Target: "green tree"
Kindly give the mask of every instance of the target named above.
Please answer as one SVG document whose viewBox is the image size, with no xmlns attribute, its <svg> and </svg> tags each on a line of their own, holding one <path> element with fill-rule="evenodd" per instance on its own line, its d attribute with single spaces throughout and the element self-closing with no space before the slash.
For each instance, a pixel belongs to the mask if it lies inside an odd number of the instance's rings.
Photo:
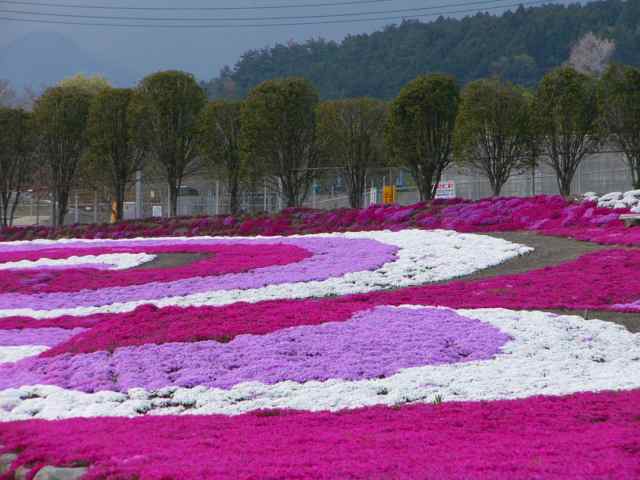
<svg viewBox="0 0 640 480">
<path fill-rule="evenodd" d="M 571 183 L 579 165 L 587 155 L 596 151 L 600 143 L 598 126 L 597 85 L 594 80 L 570 67 L 564 67 L 553 70 L 544 77 L 537 90 L 533 106 L 533 115 L 540 146 L 540 151 L 545 160 L 555 171 L 560 193 L 567 198 L 571 193 Z"/>
<path fill-rule="evenodd" d="M 613 64 L 605 73 L 599 84 L 599 102 L 603 127 L 609 138 L 617 147 L 624 152 L 630 169 L 634 188 L 640 189 L 640 70 L 634 67 Z"/>
<path fill-rule="evenodd" d="M 84 91 L 71 87 L 55 87 L 47 90 L 37 100 L 34 107 L 34 117 L 38 138 L 38 152 L 42 161 L 47 166 L 49 185 L 54 198 L 52 221 L 54 226 L 63 225 L 65 215 L 67 214 L 70 191 L 76 182 L 80 163 L 87 146 L 87 139 L 86 130 L 91 96 Z"/>
<path fill-rule="evenodd" d="M 538 70 L 535 59 L 529 55 L 525 54 L 517 54 L 510 57 L 502 57 L 496 61 L 491 63 L 489 69 L 492 74 L 498 76 L 503 79 L 508 80 L 516 84 L 525 86 L 534 85 Z"/>
<path fill-rule="evenodd" d="M 459 100 L 459 89 L 454 78 L 450 76 L 436 74 L 419 76 L 403 88 L 397 98 L 392 102 L 389 120 L 386 131 L 386 139 L 389 150 L 395 162 L 408 168 L 418 187 L 421 200 L 431 200 L 434 196 L 443 171 L 451 161 L 452 141 Z"/>
<path fill-rule="evenodd" d="M 91 95 L 96 95 L 102 91 L 111 87 L 111 86 L 107 79 L 100 75 L 87 76 L 81 73 L 72 76 L 59 81 L 57 86 L 64 88 L 74 88 Z"/>
<path fill-rule="evenodd" d="M 34 165 L 35 142 L 33 124 L 31 114 L 20 109 L 0 107 L 0 227 L 12 226 L 15 214 L 15 210 L 30 178 Z"/>
<path fill-rule="evenodd" d="M 329 101 L 321 103 L 318 110 L 318 119 L 317 134 L 320 151 L 327 163 L 338 166 L 347 186 L 351 208 L 361 208 L 366 185 L 366 178 L 370 168 L 381 165 L 385 159 L 384 133 L 388 110 L 385 102 L 368 98 L 358 98 L 345 100 Z"/>
<path fill-rule="evenodd" d="M 145 153 L 144 146 L 134 141 L 133 134 L 135 130 L 132 126 L 132 116 L 130 110 L 136 94 L 132 89 L 102 89 L 93 99 L 90 107 L 88 123 L 89 153 L 90 167 L 95 178 L 107 185 L 115 202 L 115 221 L 122 220 L 125 195 L 127 189 L 131 184 L 137 171 L 141 169 Z"/>
<path fill-rule="evenodd" d="M 318 94 L 307 80 L 296 78 L 286 78 L 264 82 L 251 91 L 244 104 L 242 111 L 241 147 L 253 169 L 260 169 L 266 176 L 278 179 L 288 207 L 300 206 L 304 202 L 319 162 L 319 158 L 316 140 L 316 109 L 318 102 Z"/>
<path fill-rule="evenodd" d="M 170 216 L 177 215 L 178 192 L 198 153 L 197 142 L 200 114 L 206 103 L 206 96 L 192 75 L 179 71 L 163 71 L 146 76 L 138 86 L 139 94 L 131 109 L 135 143 L 147 145 L 150 153 L 164 170 L 169 189 L 170 203 Z"/>
<path fill-rule="evenodd" d="M 499 196 L 502 188 L 514 169 L 525 165 L 528 143 L 529 121 L 529 105 L 522 90 L 510 83 L 493 78 L 471 82 L 462 91 L 454 138 L 454 148 L 456 161 L 479 171 L 489 180 L 494 196 Z"/>
<path fill-rule="evenodd" d="M 241 113 L 242 102 L 228 101 L 211 101 L 203 111 L 201 122 L 200 150 L 204 158 L 213 172 L 224 177 L 230 199 L 230 213 L 237 214 L 239 206 L 239 195 L 240 185 L 246 169 L 240 149 Z"/>
</svg>

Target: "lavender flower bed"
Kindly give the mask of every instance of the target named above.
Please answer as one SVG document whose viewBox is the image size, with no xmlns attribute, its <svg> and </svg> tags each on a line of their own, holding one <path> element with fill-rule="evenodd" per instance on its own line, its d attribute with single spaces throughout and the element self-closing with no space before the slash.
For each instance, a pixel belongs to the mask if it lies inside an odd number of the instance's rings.
<svg viewBox="0 0 640 480">
<path fill-rule="evenodd" d="M 439 309 L 403 310 L 382 307 L 360 314 L 345 322 L 290 328 L 262 336 L 242 335 L 225 344 L 211 341 L 122 348 L 114 351 L 47 358 L 26 359 L 15 364 L 0 366 L 0 389 L 16 388 L 22 385 L 56 385 L 64 388 L 89 392 L 104 390 L 125 392 L 133 388 L 152 390 L 170 386 L 228 388 L 243 382 L 254 381 L 269 384 L 290 380 L 302 383 L 313 380 L 325 381 L 331 378 L 353 380 L 387 377 L 405 368 L 419 366 L 491 359 L 509 339 L 507 335 L 480 321 L 460 316 L 452 311 Z"/>
</svg>

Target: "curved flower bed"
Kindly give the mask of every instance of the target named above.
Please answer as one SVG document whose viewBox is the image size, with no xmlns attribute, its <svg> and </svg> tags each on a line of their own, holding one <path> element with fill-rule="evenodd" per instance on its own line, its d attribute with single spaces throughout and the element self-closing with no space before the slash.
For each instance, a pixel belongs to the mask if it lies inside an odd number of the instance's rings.
<svg viewBox="0 0 640 480">
<path fill-rule="evenodd" d="M 51 258 L 40 255 L 36 260 L 22 259 L 12 261 L 0 260 L 0 270 L 20 270 L 25 276 L 30 274 L 23 270 L 38 269 L 46 269 L 48 270 L 76 268 L 85 268 L 123 270 L 133 268 L 154 260 L 157 256 L 147 253 L 102 253 L 91 255 L 71 255 L 64 258 Z M 3 280 L 11 274 L 11 272 L 3 272 Z"/>
<path fill-rule="evenodd" d="M 443 200 L 406 206 L 394 205 L 374 205 L 364 210 L 348 209 L 329 211 L 317 211 L 305 209 L 287 209 L 279 214 L 236 217 L 227 216 L 163 219 L 124 222 L 114 225 L 98 225 L 72 226 L 56 230 L 45 227 L 15 227 L 0 231 L 0 239 L 7 241 L 47 238 L 130 238 L 143 237 L 220 235 L 231 236 L 264 235 L 270 236 L 314 233 L 413 228 L 428 229 L 446 229 L 464 232 L 477 232 L 529 230 L 544 234 L 567 236 L 581 235 L 590 240 L 605 243 L 640 244 L 640 231 L 625 229 L 618 217 L 622 213 L 629 212 L 628 208 L 612 209 L 598 206 L 594 200 L 573 204 L 560 197 L 542 195 L 534 197 L 492 198 L 474 202 L 457 199 Z"/>
<path fill-rule="evenodd" d="M 445 310 L 419 310 L 378 307 L 341 322 L 288 328 L 264 335 L 242 335 L 225 344 L 213 341 L 129 347 L 108 352 L 30 359 L 17 364 L 0 366 L 0 389 L 18 388 L 22 385 L 57 385 L 68 389 L 89 392 L 107 390 L 125 392 L 132 388 L 155 390 L 170 386 L 191 387 L 230 388 L 244 382 L 256 381 L 265 384 L 293 381 L 300 383 L 333 379 L 358 380 L 388 377 L 405 368 L 489 359 L 494 357 L 509 339 L 506 334 L 488 324 Z"/>
<path fill-rule="evenodd" d="M 640 385 L 640 336 L 611 323 L 541 312 L 537 308 L 640 311 L 640 252 L 633 249 L 602 250 L 563 264 L 521 274 L 435 284 L 497 264 L 531 251 L 528 247 L 471 232 L 514 229 L 634 244 L 635 229 L 623 230 L 617 212 L 589 203 L 569 204 L 555 197 L 443 203 L 405 207 L 381 207 L 333 212 L 288 211 L 279 217 L 184 219 L 67 230 L 88 237 L 113 237 L 0 243 L 0 453 L 20 452 L 11 469 L 27 464 L 34 474 L 41 465 L 89 465 L 88 478 L 224 478 L 233 477 L 392 478 L 537 478 L 632 477 L 639 473 L 636 407 Z M 61 234 L 35 230 L 11 230 L 13 238 Z M 262 235 L 266 237 L 214 237 L 201 234 Z M 184 254 L 189 263 L 163 262 Z M 151 230 L 161 238 L 145 238 Z M 300 232 L 312 235 L 277 236 Z"/>
<path fill-rule="evenodd" d="M 157 307 L 146 305 L 127 313 L 96 314 L 80 317 L 61 317 L 36 320 L 26 317 L 0 318 L 0 330 L 14 331 L 16 335 L 24 328 L 81 328 L 85 330 L 56 346 L 42 355 L 50 356 L 68 353 L 87 353 L 104 350 L 111 351 L 120 347 L 177 342 L 185 343 L 212 340 L 225 343 L 242 334 L 264 335 L 286 328 L 348 320 L 354 314 L 382 305 L 420 304 L 445 306 L 453 308 L 475 308 L 498 307 L 530 310 L 553 309 L 633 311 L 633 307 L 623 307 L 640 299 L 640 252 L 633 250 L 606 250 L 588 254 L 570 262 L 525 273 L 471 281 L 459 280 L 440 285 L 430 285 L 411 287 L 388 292 L 379 292 L 324 299 L 282 300 L 253 303 L 240 303 L 217 307 Z"/>
<path fill-rule="evenodd" d="M 86 480 L 110 478 L 172 479 L 193 478 L 221 479 L 234 478 L 350 478 L 357 479 L 390 478 L 533 479 L 637 478 L 640 473 L 637 406 L 640 402 L 640 390 L 630 392 L 587 393 L 563 397 L 537 397 L 520 400 L 485 402 L 454 402 L 437 405 L 408 405 L 401 408 L 371 407 L 338 413 L 316 412 L 262 411 L 238 416 L 213 415 L 125 418 L 76 419 L 46 422 L 36 420 L 3 424 L 2 438 L 7 452 L 29 445 L 14 466 L 25 464 L 73 465 L 91 463 Z"/>
<path fill-rule="evenodd" d="M 228 343 L 204 342 L 127 347 L 106 352 L 25 359 L 15 363 L 0 365 L 0 419 L 11 420 L 34 418 L 56 419 L 83 416 L 193 413 L 198 414 L 220 413 L 233 414 L 264 408 L 288 408 L 310 410 L 335 410 L 381 404 L 393 405 L 430 399 L 439 394 L 448 400 L 489 400 L 527 397 L 544 394 L 559 395 L 585 391 L 640 388 L 640 336 L 610 323 L 544 313 L 495 309 L 452 311 L 435 307 L 377 307 L 336 323 L 291 328 L 260 336 L 242 335 Z"/>
<path fill-rule="evenodd" d="M 315 297 L 373 291 L 391 287 L 401 287 L 446 279 L 471 273 L 530 251 L 528 247 L 489 237 L 472 236 L 445 231 L 405 230 L 401 232 L 367 232 L 266 239 L 241 239 L 240 244 L 255 242 L 266 245 L 277 243 L 302 247 L 313 255 L 296 263 L 260 268 L 245 273 L 187 278 L 180 280 L 119 287 L 36 294 L 0 293 L 0 317 L 24 315 L 36 318 L 47 318 L 65 315 L 88 315 L 94 313 L 131 311 L 142 304 L 188 306 L 221 305 L 242 301 L 256 302 L 270 299 Z M 0 250 L 35 249 L 40 244 L 0 244 Z M 195 241 L 227 244 L 230 240 L 204 238 Z M 141 240 L 140 242 L 161 242 L 164 240 Z M 77 245 L 78 241 L 62 242 Z"/>
<path fill-rule="evenodd" d="M 61 242 L 59 247 L 40 250 L 20 250 L 16 247 L 0 245 L 0 263 L 6 258 L 11 259 L 0 264 L 3 271 L 0 277 L 0 292 L 35 293 L 69 292 L 141 285 L 157 282 L 164 283 L 196 277 L 213 276 L 245 272 L 259 268 L 297 263 L 313 254 L 299 246 L 273 243 L 268 245 L 242 244 L 221 245 L 202 242 L 189 244 L 175 239 L 162 245 L 148 245 L 140 246 L 140 242 L 103 243 L 102 248 L 75 242 Z M 187 265 L 170 268 L 147 268 L 143 270 L 131 269 L 152 260 L 161 254 L 177 254 L 196 254 L 205 257 Z M 102 270 L 110 264 L 117 264 L 116 272 Z M 100 260 L 103 265 L 97 264 Z"/>
</svg>

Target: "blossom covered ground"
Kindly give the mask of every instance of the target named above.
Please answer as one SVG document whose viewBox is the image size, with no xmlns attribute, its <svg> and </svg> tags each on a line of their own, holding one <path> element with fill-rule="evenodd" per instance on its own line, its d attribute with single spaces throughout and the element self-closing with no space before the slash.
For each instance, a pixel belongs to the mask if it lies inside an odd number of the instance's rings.
<svg viewBox="0 0 640 480">
<path fill-rule="evenodd" d="M 4 477 L 25 465 L 33 476 L 43 465 L 88 466 L 85 478 L 632 478 L 640 476 L 640 335 L 617 324 L 540 310 L 607 311 L 622 315 L 640 311 L 639 249 L 640 228 L 625 228 L 617 217 L 629 209 L 600 207 L 592 200 L 572 204 L 560 198 L 543 196 L 524 199 L 496 199 L 477 202 L 452 201 L 329 212 L 289 210 L 278 216 L 224 217 L 128 222 L 113 226 L 75 226 L 55 232 L 44 228 L 6 229 L 0 247 L 0 453 L 18 453 Z M 471 280 L 460 278 L 532 253 L 530 246 L 484 234 L 515 230 L 584 240 L 609 246 L 561 263 L 520 273 Z M 168 266 L 158 263 L 161 258 L 188 259 Z"/>
</svg>

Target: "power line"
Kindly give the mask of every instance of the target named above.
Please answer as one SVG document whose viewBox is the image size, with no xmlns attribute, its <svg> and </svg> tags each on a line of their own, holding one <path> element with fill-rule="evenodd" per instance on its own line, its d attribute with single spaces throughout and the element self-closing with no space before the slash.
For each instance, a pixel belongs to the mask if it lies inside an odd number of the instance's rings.
<svg viewBox="0 0 640 480">
<path fill-rule="evenodd" d="M 114 27 L 147 28 L 163 28 L 176 29 L 247 28 L 318 25 L 333 24 L 345 24 L 362 22 L 381 21 L 390 22 L 400 20 L 423 18 L 431 18 L 449 15 L 477 13 L 477 9 L 472 10 L 467 9 L 463 10 L 456 10 L 426 14 L 419 14 L 400 16 L 342 19 L 323 20 L 304 22 L 272 23 L 228 24 L 184 24 L 130 23 L 87 22 L 58 20 L 38 19 L 20 18 L 0 16 L 0 20 L 30 23 L 87 26 Z M 530 1 L 486 7 L 480 10 L 485 11 L 549 3 L 548 0 L 530 0 Z M 175 21 L 181 19 L 161 19 Z"/>
<path fill-rule="evenodd" d="M 59 18 L 76 18 L 81 19 L 104 20 L 147 21 L 259 21 L 292 20 L 319 19 L 353 17 L 373 15 L 381 15 L 404 14 L 437 10 L 442 8 L 457 7 L 480 6 L 502 2 L 510 0 L 477 0 L 473 1 L 454 4 L 390 10 L 384 10 L 361 12 L 349 12 L 329 14 L 311 15 L 283 16 L 251 17 L 220 18 L 186 17 L 143 17 L 121 16 L 93 15 L 40 12 L 6 9 L 0 9 L 0 13 L 41 16 Z M 502 8 L 502 5 L 494 5 L 493 8 Z M 542 0 L 536 3 L 542 3 Z"/>
<path fill-rule="evenodd" d="M 18 5 L 24 5 L 42 7 L 67 8 L 95 9 L 104 10 L 123 10 L 146 11 L 230 11 L 253 10 L 287 9 L 292 8 L 312 8 L 369 4 L 388 2 L 392 2 L 394 0 L 346 0 L 337 2 L 333 2 L 302 4 L 289 4 L 254 6 L 222 7 L 140 7 L 72 4 L 59 4 L 40 2 L 13 0 L 3 0 L 3 3 Z"/>
</svg>

